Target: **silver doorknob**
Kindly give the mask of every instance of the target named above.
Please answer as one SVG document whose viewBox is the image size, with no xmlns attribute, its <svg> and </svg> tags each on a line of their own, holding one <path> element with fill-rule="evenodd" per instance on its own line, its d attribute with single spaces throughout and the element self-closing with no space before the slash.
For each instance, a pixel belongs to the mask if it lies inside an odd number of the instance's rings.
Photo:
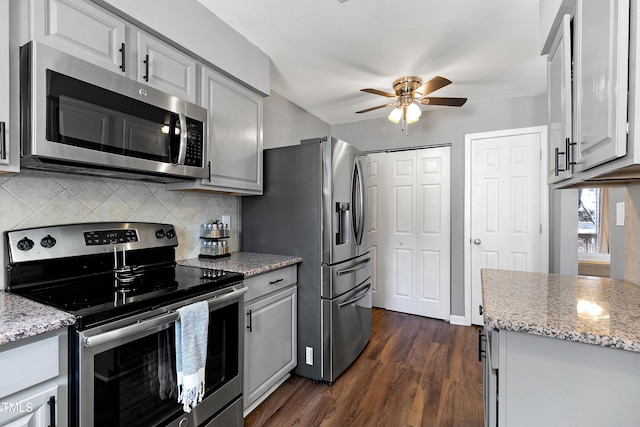
<svg viewBox="0 0 640 427">
<path fill-rule="evenodd" d="M 472 242 L 476 245 L 480 245 L 482 243 L 480 239 L 476 239 Z"/>
</svg>

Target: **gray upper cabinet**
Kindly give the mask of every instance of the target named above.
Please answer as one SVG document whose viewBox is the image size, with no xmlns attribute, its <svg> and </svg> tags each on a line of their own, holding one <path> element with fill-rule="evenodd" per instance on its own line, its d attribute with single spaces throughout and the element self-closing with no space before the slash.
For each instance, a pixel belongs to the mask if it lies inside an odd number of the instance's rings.
<svg viewBox="0 0 640 427">
<path fill-rule="evenodd" d="M 126 72 L 127 55 L 125 22 L 101 8 L 80 0 L 32 0 L 31 16 L 32 22 L 32 38 L 37 41 L 66 52 L 99 66 L 120 73 Z"/>
<path fill-rule="evenodd" d="M 640 179 L 640 141 L 636 143 L 637 126 L 640 122 L 635 104 L 639 75 L 636 70 L 638 42 L 636 35 L 638 26 L 638 9 L 630 6 L 629 0 L 605 0 L 597 1 L 575 0 L 563 0 L 542 53 L 548 55 L 549 147 L 549 165 L 548 182 L 554 184 L 554 188 L 590 185 L 597 186 Z M 571 102 L 565 101 L 570 96 Z"/>
<path fill-rule="evenodd" d="M 32 36 L 34 40 L 41 42 L 95 64 L 191 102 L 196 103 L 196 60 L 177 49 L 159 40 L 100 7 L 82 0 L 33 0 L 32 11 Z"/>
<path fill-rule="evenodd" d="M 547 66 L 548 76 L 547 82 L 548 86 L 548 141 L 549 146 L 548 153 L 548 183 L 553 183 L 567 179 L 572 176 L 572 162 L 570 157 L 572 146 L 572 107 L 571 80 L 572 76 L 571 63 L 571 18 L 570 14 L 565 14 L 559 27 L 549 54 Z"/>
<path fill-rule="evenodd" d="M 262 171 L 263 157 L 262 159 L 263 100 L 261 96 L 209 69 L 202 68 L 202 104 L 208 111 L 208 154 L 210 166 L 210 178 L 195 182 L 176 183 L 167 185 L 169 189 L 211 191 L 232 193 L 240 195 L 262 195 Z"/>
<path fill-rule="evenodd" d="M 12 85 L 10 81 L 17 81 L 19 70 L 17 62 L 17 45 L 11 38 L 10 29 L 12 25 L 12 18 L 9 1 L 0 1 L 0 8 L 0 173 L 19 171 L 19 131 L 16 131 L 19 127 L 18 85 Z"/>
<path fill-rule="evenodd" d="M 594 1 L 578 0 L 576 4 L 574 61 L 575 65 L 575 137 L 578 149 L 577 170 L 585 170 L 625 155 L 626 153 L 628 49 L 629 29 L 629 0 L 604 0 Z"/>
<path fill-rule="evenodd" d="M 196 103 L 196 61 L 189 56 L 142 31 L 136 31 L 137 47 L 136 51 L 137 59 L 137 80 L 163 91 L 174 95 L 193 103 Z"/>
</svg>

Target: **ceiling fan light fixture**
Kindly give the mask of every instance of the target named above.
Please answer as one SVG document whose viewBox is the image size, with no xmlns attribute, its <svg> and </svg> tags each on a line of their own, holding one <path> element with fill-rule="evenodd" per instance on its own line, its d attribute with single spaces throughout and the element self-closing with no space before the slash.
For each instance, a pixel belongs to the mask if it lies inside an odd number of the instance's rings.
<svg viewBox="0 0 640 427">
<path fill-rule="evenodd" d="M 418 121 L 421 115 L 421 111 L 419 107 L 414 103 L 412 103 L 407 106 L 406 113 L 406 122 L 409 124 L 414 123 Z"/>
<path fill-rule="evenodd" d="M 403 113 L 401 108 L 397 107 L 391 111 L 387 117 L 388 120 L 396 124 L 399 123 L 402 118 Z"/>
</svg>

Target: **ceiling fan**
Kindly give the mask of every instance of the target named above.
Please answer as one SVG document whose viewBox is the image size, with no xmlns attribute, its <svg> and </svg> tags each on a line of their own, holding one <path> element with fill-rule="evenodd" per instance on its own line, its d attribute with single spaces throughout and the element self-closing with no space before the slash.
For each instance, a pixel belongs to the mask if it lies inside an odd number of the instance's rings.
<svg viewBox="0 0 640 427">
<path fill-rule="evenodd" d="M 419 77 L 415 76 L 407 76 L 394 80 L 393 85 L 394 93 L 369 88 L 361 89 L 361 91 L 391 98 L 396 98 L 394 102 L 384 104 L 358 111 L 356 113 L 363 113 L 390 106 L 396 106 L 386 118 L 395 123 L 402 122 L 402 130 L 406 131 L 406 124 L 413 123 L 417 121 L 421 115 L 421 111 L 417 104 L 426 105 L 451 106 L 459 107 L 465 104 L 468 98 L 434 97 L 426 96 L 433 92 L 452 83 L 450 80 L 439 76 L 433 78 L 423 84 L 423 80 Z"/>
</svg>

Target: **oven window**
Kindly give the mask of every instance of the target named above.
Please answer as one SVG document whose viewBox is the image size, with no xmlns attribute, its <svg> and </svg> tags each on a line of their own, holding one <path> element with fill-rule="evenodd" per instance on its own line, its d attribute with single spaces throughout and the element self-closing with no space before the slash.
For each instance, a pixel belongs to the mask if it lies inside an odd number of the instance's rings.
<svg viewBox="0 0 640 427">
<path fill-rule="evenodd" d="M 94 426 L 114 427 L 123 426 L 158 426 L 174 419 L 183 412 L 182 405 L 177 403 L 176 373 L 175 366 L 175 329 L 173 325 L 163 330 L 95 355 L 94 388 Z M 205 399 L 232 379 L 238 376 L 239 364 L 239 330 L 238 317 L 239 303 L 235 303 L 210 313 L 207 361 L 205 377 L 206 389 Z"/>
<path fill-rule="evenodd" d="M 171 146 L 177 144 L 180 132 L 178 115 L 154 106 L 55 72 L 47 69 L 48 100 L 47 105 L 47 140 L 99 151 L 169 163 L 172 159 Z"/>
</svg>

